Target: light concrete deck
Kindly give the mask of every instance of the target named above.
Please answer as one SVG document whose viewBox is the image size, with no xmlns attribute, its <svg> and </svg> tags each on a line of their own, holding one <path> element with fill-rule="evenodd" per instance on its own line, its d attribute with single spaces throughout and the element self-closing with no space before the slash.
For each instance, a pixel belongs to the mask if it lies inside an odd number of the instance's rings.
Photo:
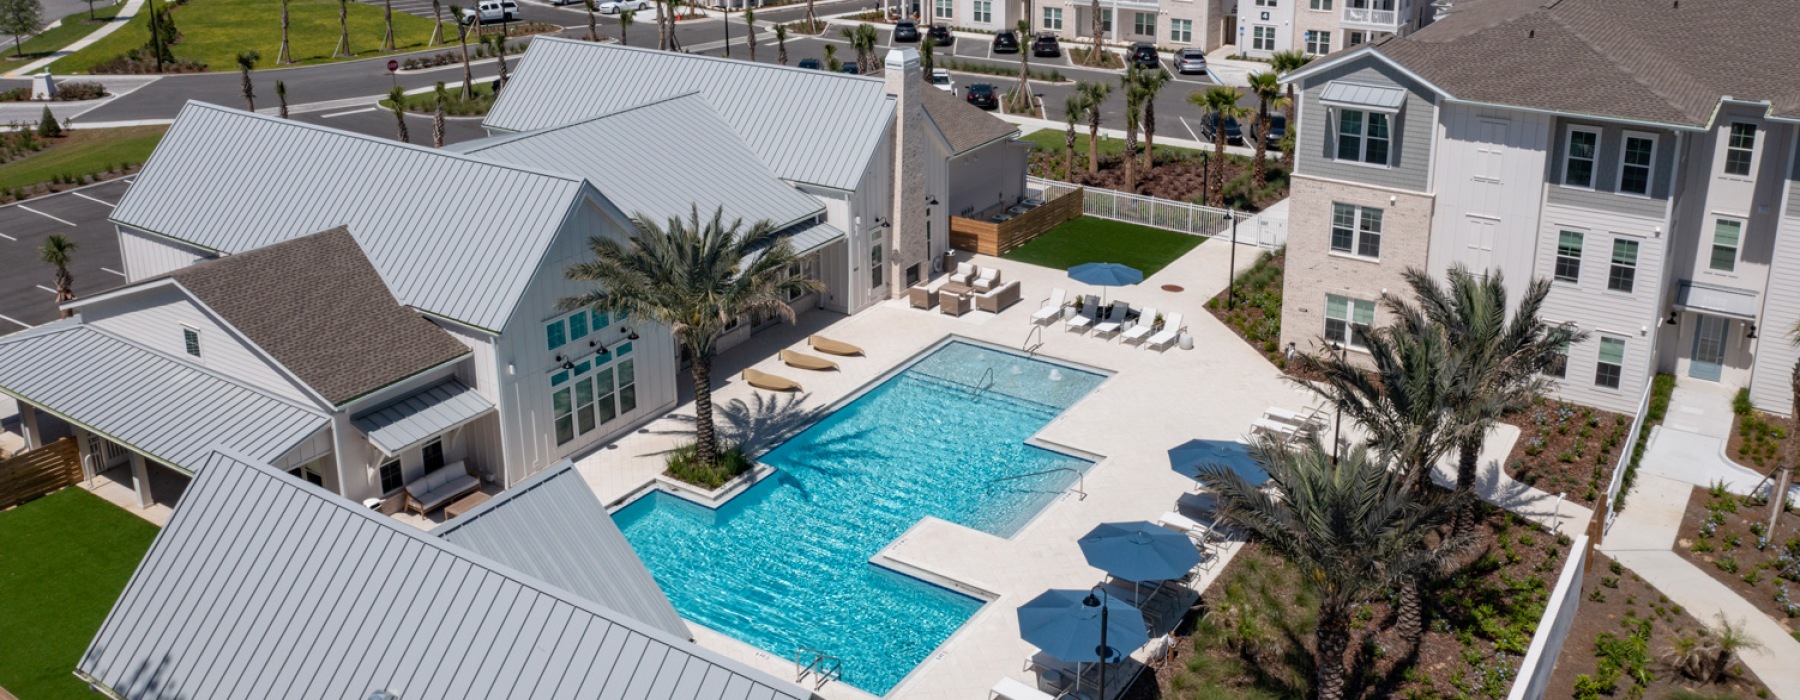
<svg viewBox="0 0 1800 700">
<path fill-rule="evenodd" d="M 1312 403 L 1306 392 L 1280 379 L 1277 370 L 1204 310 L 1203 303 L 1226 285 L 1229 247 L 1212 240 L 1135 287 L 1110 290 L 1110 297 L 1182 314 L 1197 348 L 1159 352 L 1063 330 L 1060 323 L 1043 330 L 1038 355 L 1109 369 L 1116 374 L 1039 433 L 1041 439 L 1105 457 L 1085 475 L 1086 499 L 1065 495 L 1009 540 L 929 519 L 915 527 L 882 555 L 998 594 L 887 696 L 897 698 L 982 698 L 1003 675 L 1034 683 L 1023 664 L 1036 651 L 1018 637 L 1016 607 L 1048 588 L 1087 588 L 1101 581 L 1102 573 L 1086 564 L 1075 540 L 1100 522 L 1158 519 L 1193 483 L 1171 469 L 1166 450 L 1192 438 L 1234 440 L 1271 405 L 1297 410 Z M 1063 272 L 976 255 L 976 263 L 1001 267 L 1007 280 L 1022 280 L 1024 301 L 997 315 L 976 311 L 959 318 L 913 309 L 897 299 L 833 322 L 818 332 L 863 347 L 868 357 L 837 358 L 841 372 L 809 372 L 784 366 L 773 356 L 780 347 L 806 351 L 803 332 L 772 328 L 718 360 L 715 401 L 752 439 L 763 439 L 811 415 L 952 333 L 1017 349 L 1031 332 L 1030 317 L 1053 288 L 1099 293 L 1069 281 Z M 606 504 L 624 497 L 663 470 L 659 453 L 677 443 L 692 423 L 690 402 L 640 431 L 578 460 L 576 466 Z M 696 630 L 699 642 L 782 677 L 793 678 L 793 660 L 765 653 L 706 630 Z M 788 397 L 750 389 L 736 374 L 745 365 L 800 381 L 806 392 Z M 820 691 L 826 698 L 861 698 L 867 695 L 835 682 Z M 1237 254 L 1238 269 L 1249 268 L 1262 251 L 1244 245 Z M 1201 587 L 1224 568 L 1222 561 L 1200 580 Z M 1186 287 L 1178 294 L 1159 290 L 1164 283 Z M 816 324 L 822 315 L 814 311 L 803 323 Z"/>
</svg>

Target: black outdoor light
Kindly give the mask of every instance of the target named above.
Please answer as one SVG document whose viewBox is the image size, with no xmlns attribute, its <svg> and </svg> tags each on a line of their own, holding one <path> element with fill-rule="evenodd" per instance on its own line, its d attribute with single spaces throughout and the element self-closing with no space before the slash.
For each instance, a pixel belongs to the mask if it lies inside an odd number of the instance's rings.
<svg viewBox="0 0 1800 700">
<path fill-rule="evenodd" d="M 1669 317 L 1667 321 L 1668 325 L 1678 325 L 1679 321 L 1679 310 L 1671 310 Z"/>
<path fill-rule="evenodd" d="M 1094 586 L 1082 601 L 1083 607 L 1100 607 L 1100 643 L 1096 650 L 1100 660 L 1100 669 L 1098 683 L 1098 700 L 1105 700 L 1106 684 L 1105 677 L 1107 665 L 1117 653 L 1107 645 L 1107 636 L 1109 609 L 1103 604 L 1102 597 L 1110 598 L 1106 592 L 1098 586 Z"/>
<path fill-rule="evenodd" d="M 1757 339 L 1757 325 L 1753 322 L 1748 322 L 1747 325 L 1746 339 Z"/>
<path fill-rule="evenodd" d="M 562 362 L 561 368 L 565 370 L 571 370 L 574 368 L 574 364 L 568 361 Z"/>
<path fill-rule="evenodd" d="M 627 329 L 628 332 L 627 339 L 635 341 L 641 337 L 633 330 Z"/>
<path fill-rule="evenodd" d="M 927 194 L 925 200 L 928 206 L 935 206 L 939 204 L 938 200 L 934 196 Z"/>
</svg>

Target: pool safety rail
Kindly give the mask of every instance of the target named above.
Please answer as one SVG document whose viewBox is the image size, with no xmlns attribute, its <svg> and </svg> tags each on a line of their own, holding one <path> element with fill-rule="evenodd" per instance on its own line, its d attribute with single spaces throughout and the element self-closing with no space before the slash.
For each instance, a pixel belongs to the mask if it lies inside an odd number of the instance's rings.
<svg viewBox="0 0 1800 700">
<path fill-rule="evenodd" d="M 988 367 L 977 381 L 971 392 L 971 396 L 978 397 L 994 385 L 995 381 L 994 371 L 992 367 Z"/>
<path fill-rule="evenodd" d="M 1034 356 L 1037 349 L 1043 345 L 1043 340 L 1042 336 L 1043 326 L 1034 324 L 1021 347 L 1026 354 L 1028 358 Z M 1034 338 L 1038 341 L 1035 345 L 1032 342 Z"/>
<path fill-rule="evenodd" d="M 806 683 L 809 677 L 813 679 L 812 690 L 819 690 L 828 682 L 841 679 L 842 673 L 842 662 L 840 658 L 816 649 L 807 647 L 798 647 L 795 653 L 796 675 L 796 683 Z"/>
<path fill-rule="evenodd" d="M 993 484 L 1060 472 L 1069 472 L 1075 474 L 1077 479 L 1072 489 L 1064 489 L 1073 491 L 1078 495 L 1080 500 L 1085 500 L 1086 496 L 1084 480 L 1085 476 L 1083 471 L 1069 467 L 1058 467 L 1052 469 L 994 479 L 987 483 Z"/>
</svg>

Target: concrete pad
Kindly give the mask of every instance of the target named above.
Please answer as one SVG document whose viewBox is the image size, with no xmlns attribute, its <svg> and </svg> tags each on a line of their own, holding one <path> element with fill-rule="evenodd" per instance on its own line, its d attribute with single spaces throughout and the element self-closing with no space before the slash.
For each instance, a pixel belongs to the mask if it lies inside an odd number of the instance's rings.
<svg viewBox="0 0 1800 700">
<path fill-rule="evenodd" d="M 1723 456 L 1727 445 L 1724 439 L 1670 427 L 1666 424 L 1655 427 L 1639 467 L 1639 475 L 1655 475 L 1697 486 L 1708 487 L 1722 481 L 1730 492 L 1747 495 L 1765 476 L 1729 461 Z"/>
<path fill-rule="evenodd" d="M 1669 408 L 1663 423 L 1665 427 L 1712 437 L 1723 440 L 1729 437 L 1733 421 L 1732 402 L 1737 389 L 1725 385 L 1697 380 L 1691 380 L 1684 382 L 1679 382 L 1672 393 Z"/>
<path fill-rule="evenodd" d="M 1600 549 L 1608 553 L 1632 551 L 1669 551 L 1674 544 L 1693 488 L 1692 484 L 1658 475 L 1644 473 L 1641 466 L 1634 486 L 1627 499 L 1626 504 L 1603 539 Z"/>
</svg>

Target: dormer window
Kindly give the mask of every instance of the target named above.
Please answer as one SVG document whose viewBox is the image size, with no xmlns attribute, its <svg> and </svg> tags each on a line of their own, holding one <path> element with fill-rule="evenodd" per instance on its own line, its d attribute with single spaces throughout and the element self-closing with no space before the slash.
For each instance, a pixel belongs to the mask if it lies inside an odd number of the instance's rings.
<svg viewBox="0 0 1800 700">
<path fill-rule="evenodd" d="M 200 333 L 198 329 L 184 326 L 182 330 L 185 350 L 187 354 L 196 358 L 201 357 Z"/>
</svg>

